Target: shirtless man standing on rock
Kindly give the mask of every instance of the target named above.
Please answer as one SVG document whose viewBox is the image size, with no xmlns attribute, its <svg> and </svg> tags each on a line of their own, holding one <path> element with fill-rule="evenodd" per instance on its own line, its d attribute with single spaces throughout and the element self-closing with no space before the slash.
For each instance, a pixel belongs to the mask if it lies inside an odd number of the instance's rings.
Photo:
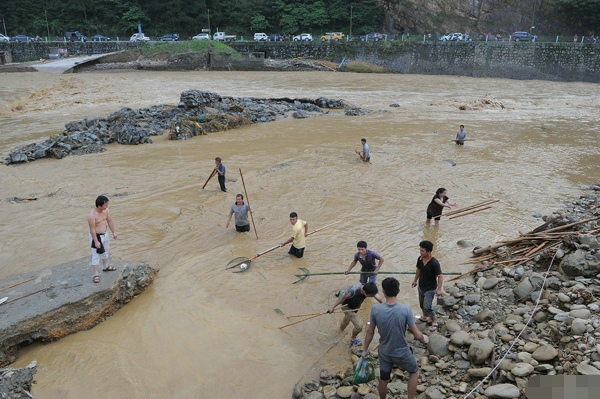
<svg viewBox="0 0 600 399">
<path fill-rule="evenodd" d="M 100 283 L 99 268 L 100 259 L 102 259 L 103 265 L 103 271 L 115 271 L 116 267 L 108 266 L 109 250 L 109 237 L 107 227 L 111 230 L 113 238 L 116 240 L 117 236 L 113 221 L 110 215 L 108 207 L 108 198 L 102 195 L 97 197 L 95 204 L 97 206 L 88 214 L 89 235 L 92 251 L 92 257 L 91 264 L 95 273 L 93 279 L 94 283 Z"/>
</svg>

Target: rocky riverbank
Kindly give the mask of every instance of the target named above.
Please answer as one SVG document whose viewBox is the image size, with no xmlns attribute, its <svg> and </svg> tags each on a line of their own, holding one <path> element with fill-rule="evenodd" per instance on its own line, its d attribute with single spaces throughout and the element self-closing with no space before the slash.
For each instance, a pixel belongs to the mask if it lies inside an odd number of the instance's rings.
<svg viewBox="0 0 600 399">
<path fill-rule="evenodd" d="M 577 200 L 567 203 L 564 209 L 543 217 L 545 223 L 535 230 L 536 238 L 520 235 L 538 249 L 531 257 L 512 254 L 510 245 L 492 245 L 487 257 L 474 272 L 455 284 L 446 283 L 443 302 L 436 306 L 440 325 L 439 332 L 431 333 L 424 323 L 418 324 L 419 328 L 431 337 L 427 348 L 416 341 L 407 333 L 420 367 L 418 397 L 430 399 L 479 398 L 524 398 L 529 379 L 535 376 L 600 375 L 600 185 L 593 185 Z M 322 370 L 318 380 L 301 381 L 293 388 L 293 399 L 354 398 L 376 399 L 378 379 L 358 386 L 352 386 L 353 366 L 361 353 L 361 346 L 352 346 L 352 364 L 345 370 L 334 372 Z M 405 398 L 407 373 L 396 371 L 389 385 L 388 398 Z M 545 240 L 555 241 L 557 236 L 560 243 L 548 245 L 539 242 Z M 497 260 L 496 254 L 502 254 L 507 261 Z M 565 395 L 576 392 L 565 387 Z M 376 361 L 377 350 L 370 352 Z"/>
<path fill-rule="evenodd" d="M 316 99 L 263 99 L 221 96 L 216 93 L 197 90 L 188 90 L 181 93 L 178 106 L 160 105 L 136 110 L 129 108 L 124 108 L 104 118 L 87 118 L 67 123 L 62 134 L 53 136 L 46 140 L 20 147 L 11 152 L 5 160 L 6 165 L 25 163 L 48 157 L 60 159 L 69 155 L 81 155 L 105 151 L 108 144 L 114 143 L 134 145 L 152 143 L 151 137 L 168 133 L 170 139 L 185 140 L 195 136 L 236 128 L 247 124 L 272 122 L 284 118 L 306 118 L 329 113 L 329 109 L 347 109 L 347 115 L 361 115 L 360 109 L 348 107 L 343 101 L 321 97 Z"/>
</svg>

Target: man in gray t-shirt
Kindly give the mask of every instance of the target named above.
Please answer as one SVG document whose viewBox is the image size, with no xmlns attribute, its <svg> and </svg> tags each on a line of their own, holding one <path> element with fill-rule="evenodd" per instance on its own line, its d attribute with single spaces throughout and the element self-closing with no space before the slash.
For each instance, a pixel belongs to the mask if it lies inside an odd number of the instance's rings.
<svg viewBox="0 0 600 399">
<path fill-rule="evenodd" d="M 235 219 L 236 231 L 241 232 L 246 232 L 250 231 L 249 216 L 248 214 L 253 212 L 252 208 L 247 204 L 243 200 L 243 194 L 236 194 L 236 203 L 233 204 L 231 208 L 226 226 L 228 229 L 232 217 L 235 213 Z"/>
<path fill-rule="evenodd" d="M 414 399 L 418 380 L 418 365 L 412 351 L 405 338 L 407 326 L 415 338 L 425 344 L 429 342 L 428 337 L 420 332 L 416 326 L 410 307 L 397 303 L 397 296 L 399 292 L 399 281 L 392 277 L 388 277 L 382 281 L 382 288 L 386 299 L 385 303 L 373 306 L 370 318 L 370 324 L 366 333 L 362 357 L 367 358 L 369 354 L 368 348 L 374 336 L 375 328 L 380 332 L 380 344 L 378 350 L 380 366 L 380 378 L 378 389 L 380 399 L 385 399 L 387 394 L 387 386 L 391 378 L 392 368 L 395 366 L 410 373 L 407 386 L 408 399 Z"/>
</svg>

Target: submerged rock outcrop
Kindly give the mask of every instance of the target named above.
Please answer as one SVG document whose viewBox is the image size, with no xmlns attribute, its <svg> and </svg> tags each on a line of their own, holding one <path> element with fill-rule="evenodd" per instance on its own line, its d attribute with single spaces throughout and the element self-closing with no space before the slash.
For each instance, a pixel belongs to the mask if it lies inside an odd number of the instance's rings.
<svg viewBox="0 0 600 399">
<path fill-rule="evenodd" d="M 254 123 L 266 123 L 289 117 L 304 118 L 327 114 L 327 109 L 342 109 L 345 105 L 343 101 L 321 97 L 316 99 L 292 99 L 288 98 L 268 99 L 260 99 L 245 97 L 225 97 L 213 92 L 197 90 L 188 90 L 181 93 L 178 106 L 162 105 L 139 109 L 124 108 L 104 118 L 87 118 L 67 123 L 62 134 L 53 136 L 46 140 L 26 145 L 12 151 L 4 162 L 8 165 L 29 162 L 48 157 L 60 159 L 68 155 L 81 155 L 106 151 L 106 145 L 114 142 L 131 145 L 153 143 L 150 137 L 167 133 L 170 139 L 184 140 L 198 135 L 227 130 Z"/>
</svg>

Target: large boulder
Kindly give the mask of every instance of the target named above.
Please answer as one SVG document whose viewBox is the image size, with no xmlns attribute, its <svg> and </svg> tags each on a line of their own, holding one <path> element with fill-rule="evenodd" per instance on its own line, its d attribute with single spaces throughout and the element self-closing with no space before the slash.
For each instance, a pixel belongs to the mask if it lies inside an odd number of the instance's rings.
<svg viewBox="0 0 600 399">
<path fill-rule="evenodd" d="M 469 348 L 468 355 L 472 362 L 479 365 L 484 363 L 488 358 L 491 354 L 494 348 L 493 342 L 487 339 L 483 339 L 481 340 L 477 340 L 471 344 Z"/>
<path fill-rule="evenodd" d="M 451 354 L 448 348 L 449 340 L 440 334 L 434 333 L 429 337 L 428 350 L 431 355 L 440 356 L 442 357 Z"/>
<path fill-rule="evenodd" d="M 587 251 L 579 249 L 568 254 L 561 260 L 560 267 L 566 275 L 573 277 L 577 277 L 581 276 L 591 278 L 595 277 L 596 275 L 600 273 L 600 260 Z"/>
</svg>

